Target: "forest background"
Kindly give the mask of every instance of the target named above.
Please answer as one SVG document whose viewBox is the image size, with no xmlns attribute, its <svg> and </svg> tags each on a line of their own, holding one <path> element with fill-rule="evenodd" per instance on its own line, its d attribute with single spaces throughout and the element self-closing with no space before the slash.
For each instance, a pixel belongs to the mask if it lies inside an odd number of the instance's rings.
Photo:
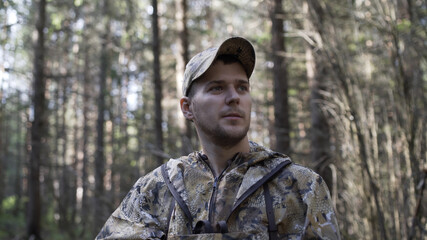
<svg viewBox="0 0 427 240">
<path fill-rule="evenodd" d="M 296 162 L 310 167 L 320 174 L 329 186 L 338 217 L 341 234 L 344 239 L 427 239 L 427 200 L 425 184 L 427 168 L 426 90 L 427 82 L 427 1 L 421 0 L 141 0 L 73 0 L 1 0 L 0 8 L 0 239 L 76 239 L 93 239 L 105 221 L 138 178 L 172 157 L 177 157 L 199 148 L 194 128 L 182 119 L 178 105 L 184 66 L 190 56 L 231 36 L 244 36 L 254 44 L 257 54 L 256 68 L 251 80 L 253 103 L 250 139 L 287 154 Z"/>
</svg>

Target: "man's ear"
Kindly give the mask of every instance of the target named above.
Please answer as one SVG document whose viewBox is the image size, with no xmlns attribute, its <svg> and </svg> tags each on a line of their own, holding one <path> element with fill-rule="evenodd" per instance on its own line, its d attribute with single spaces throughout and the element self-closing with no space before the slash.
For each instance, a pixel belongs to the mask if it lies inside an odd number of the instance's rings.
<svg viewBox="0 0 427 240">
<path fill-rule="evenodd" d="M 191 103 L 191 100 L 187 97 L 182 97 L 180 100 L 180 104 L 181 110 L 184 116 L 187 120 L 193 121 L 194 116 L 193 115 L 192 111 L 190 107 Z"/>
</svg>

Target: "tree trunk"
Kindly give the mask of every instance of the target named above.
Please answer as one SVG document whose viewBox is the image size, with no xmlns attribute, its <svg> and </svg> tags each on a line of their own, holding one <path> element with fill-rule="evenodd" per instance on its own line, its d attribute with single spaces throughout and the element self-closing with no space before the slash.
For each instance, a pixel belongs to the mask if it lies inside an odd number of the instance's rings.
<svg viewBox="0 0 427 240">
<path fill-rule="evenodd" d="M 28 214 L 27 219 L 27 232 L 28 238 L 41 239 L 41 206 L 42 208 L 40 192 L 40 167 L 44 152 L 46 142 L 47 116 L 46 101 L 45 94 L 46 82 L 44 74 L 44 60 L 45 55 L 44 32 L 46 16 L 46 0 L 40 0 L 38 4 L 38 19 L 36 24 L 37 36 L 34 55 L 34 79 L 33 86 L 34 92 L 33 97 L 34 117 L 31 129 L 31 152 L 29 168 L 29 179 L 28 183 L 29 191 Z"/>
<path fill-rule="evenodd" d="M 94 208 L 95 212 L 94 217 L 94 231 L 98 232 L 105 221 L 106 217 L 106 207 L 104 186 L 105 164 L 105 145 L 104 141 L 105 129 L 104 125 L 105 121 L 104 114 L 106 109 L 105 105 L 107 86 L 107 78 L 110 64 L 109 53 L 110 32 L 109 7 L 109 0 L 103 0 L 103 22 L 105 31 L 102 36 L 101 41 L 101 48 L 100 71 L 99 83 L 98 112 L 97 125 L 96 129 L 97 135 L 96 145 L 95 164 L 95 197 Z"/>
<path fill-rule="evenodd" d="M 79 160 L 80 142 L 79 133 L 80 133 L 79 129 L 81 129 L 81 119 L 78 113 L 79 106 L 78 95 L 80 94 L 78 84 L 79 84 L 77 80 L 73 82 L 73 87 L 72 101 L 74 105 L 73 110 L 75 120 L 73 128 L 73 147 L 72 162 L 70 178 L 70 187 L 69 191 L 70 203 L 70 216 L 69 221 L 70 225 L 75 224 L 77 215 L 78 207 L 78 201 L 77 197 L 78 191 L 77 192 L 78 186 L 78 170 Z M 67 229 L 71 237 L 76 238 L 77 234 L 74 228 L 68 226 Z M 80 72 L 80 69 L 77 70 Z"/>
<path fill-rule="evenodd" d="M 330 145 L 330 133 L 327 118 L 324 114 L 322 108 L 323 108 L 322 103 L 326 99 L 319 93 L 322 91 L 326 91 L 326 86 L 321 83 L 326 83 L 327 71 L 321 57 L 317 55 L 321 54 L 322 48 L 321 50 L 322 42 L 317 43 L 306 43 L 306 61 L 307 77 L 310 90 L 310 102 L 311 124 L 310 134 L 311 150 L 311 161 L 314 165 L 314 170 L 322 176 L 331 191 L 334 201 L 336 198 L 336 192 L 333 191 L 336 186 L 333 183 L 333 172 L 330 166 L 331 162 Z M 315 21 L 308 16 L 308 6 L 307 2 L 304 2 L 304 12 L 307 16 L 304 20 L 304 30 L 307 32 L 315 32 L 310 21 Z M 316 56 L 314 54 L 313 48 L 316 48 Z M 321 41 L 320 37 L 315 40 Z M 316 44 L 316 46 L 311 45 Z"/>
<path fill-rule="evenodd" d="M 5 157 L 4 156 L 5 152 L 3 148 L 4 148 L 5 144 L 3 144 L 3 136 L 6 140 L 6 134 L 5 136 L 4 131 L 3 130 L 0 134 L 0 215 L 2 211 L 2 203 L 4 198 L 5 180 L 5 170 L 4 161 Z M 3 118 L 4 114 L 3 105 L 3 85 L 0 85 L 0 128 L 2 129 L 6 129 L 3 125 Z"/>
<path fill-rule="evenodd" d="M 161 103 L 162 99 L 162 86 L 160 68 L 160 36 L 159 32 L 158 11 L 158 5 L 157 0 L 153 0 L 152 3 L 153 7 L 152 22 L 152 28 L 153 32 L 152 44 L 154 60 L 153 65 L 154 77 L 153 79 L 154 83 L 155 105 L 154 103 L 155 121 L 155 141 L 156 147 L 155 151 L 159 153 L 163 153 L 163 142 L 162 119 L 162 107 Z M 163 162 L 163 158 L 158 153 L 156 157 L 157 161 L 157 165 L 161 165 Z"/>
<path fill-rule="evenodd" d="M 145 133 L 148 131 L 145 131 L 146 121 L 145 115 L 147 108 L 147 104 L 143 104 L 138 106 L 141 110 L 137 112 L 139 121 L 136 121 L 137 135 L 137 145 L 138 147 L 136 152 L 136 156 L 138 160 L 138 164 L 140 167 L 139 175 L 145 175 L 147 172 L 149 170 L 144 167 L 148 165 L 146 162 L 146 156 L 145 158 L 146 152 L 145 153 L 144 149 L 145 140 L 144 142 Z M 145 102 L 147 98 L 145 96 L 144 92 L 142 91 L 138 95 L 138 103 L 140 103 Z M 140 83 L 143 84 L 143 82 Z"/>
<path fill-rule="evenodd" d="M 16 120 L 17 126 L 16 133 L 18 137 L 18 139 L 16 142 L 17 155 L 17 159 L 15 173 L 15 187 L 14 185 L 15 190 L 14 191 L 16 195 L 16 203 L 14 207 L 14 213 L 16 216 L 21 209 L 21 207 L 22 189 L 22 169 L 23 152 L 25 149 L 22 143 L 24 142 L 25 144 L 25 137 L 23 137 L 22 131 L 25 127 L 23 124 L 21 112 L 18 112 Z M 20 106 L 21 104 L 21 93 L 22 92 L 18 91 L 18 100 Z M 1 147 L 1 143 L 0 141 L 0 145 Z M 0 98 L 1 100 L 1 95 Z M 1 120 L 0 123 L 1 125 Z"/>
<path fill-rule="evenodd" d="M 114 210 L 114 204 L 119 201 L 119 196 L 117 193 L 120 188 L 120 181 L 121 177 L 119 173 L 122 168 L 119 165 L 119 159 L 122 160 L 119 149 L 120 149 L 120 139 L 117 138 L 116 133 L 116 127 L 117 127 L 115 119 L 117 119 L 117 117 L 113 107 L 111 107 L 107 110 L 110 121 L 111 119 L 109 126 L 106 130 L 106 141 L 108 146 L 111 146 L 111 150 L 106 153 L 106 163 L 107 169 L 110 169 L 110 172 L 105 177 L 108 194 L 107 194 L 111 200 L 106 203 L 108 209 Z M 120 111 L 120 105 L 115 103 L 114 96 L 108 96 L 107 101 L 109 106 L 117 106 L 117 110 L 118 116 Z M 119 81 L 117 84 L 117 89 L 121 89 L 122 87 Z M 110 89 L 106 91 L 111 91 L 109 83 L 107 88 Z"/>
<path fill-rule="evenodd" d="M 67 108 L 68 100 L 67 91 L 68 83 L 67 79 L 62 79 L 65 81 L 61 84 L 63 88 L 62 91 L 62 112 L 60 126 L 59 139 L 61 139 L 61 149 L 60 156 L 55 156 L 59 159 L 61 159 L 60 164 L 58 167 L 60 175 L 58 179 L 60 183 L 58 208 L 59 218 L 59 228 L 64 231 L 66 230 L 68 224 L 67 220 L 68 216 L 67 215 L 69 204 L 69 199 L 67 195 L 69 188 L 69 182 L 67 159 L 66 161 L 67 156 L 68 144 L 66 120 Z"/>
<path fill-rule="evenodd" d="M 82 159 L 82 206 L 80 214 L 82 221 L 82 225 L 85 226 L 87 222 L 90 222 L 88 218 L 92 215 L 89 206 L 89 200 L 88 196 L 89 186 L 88 172 L 89 164 L 89 156 L 88 152 L 89 142 L 89 134 L 90 130 L 89 123 L 91 119 L 89 117 L 89 111 L 90 113 L 89 104 L 91 91 L 90 90 L 90 72 L 89 65 L 90 67 L 89 52 L 89 47 L 87 44 L 84 49 L 84 58 L 83 81 L 83 128 Z M 86 230 L 83 230 L 80 237 L 84 236 Z M 85 39 L 88 36 L 84 36 Z"/>
<path fill-rule="evenodd" d="M 130 155 L 129 142 L 130 137 L 128 131 L 129 123 L 128 114 L 127 116 L 128 110 L 127 98 L 129 91 L 129 87 L 130 75 L 128 71 L 126 71 L 122 79 L 121 94 L 121 99 L 120 104 L 121 108 L 119 110 L 121 120 L 120 123 L 120 129 L 119 150 L 120 160 L 123 161 L 123 168 L 126 172 L 125 176 L 120 175 L 120 181 L 117 191 L 119 199 L 116 203 L 119 203 L 126 193 L 130 185 L 135 181 L 133 167 L 131 163 L 131 159 L 132 155 Z M 129 51 L 125 50 L 125 55 L 127 58 L 131 58 Z M 129 64 L 127 64 L 126 68 L 129 69 Z"/>
<path fill-rule="evenodd" d="M 8 182 L 8 178 L 7 174 L 8 170 L 11 166 L 10 162 L 9 164 L 7 160 L 8 159 L 10 159 L 12 150 L 10 145 L 12 141 L 10 137 L 13 131 L 10 124 L 13 114 L 9 112 L 9 113 L 5 114 L 3 122 L 3 126 L 0 125 L 2 132 L 4 140 L 3 141 L 3 145 L 0 146 L 1 150 L 1 155 L 0 164 L 2 168 L 2 174 L 0 177 L 0 183 L 2 188 L 0 192 L 2 198 L 0 203 L 6 198 L 7 194 Z M 10 102 L 13 102 L 13 96 L 9 97 Z M 12 104 L 5 104 L 5 108 L 7 109 L 7 106 Z M 0 214 L 2 210 L 0 206 Z"/>
<path fill-rule="evenodd" d="M 369 222 L 373 230 L 371 231 L 374 238 L 388 239 L 388 235 L 381 197 L 381 189 L 377 180 L 377 172 L 374 164 L 375 160 L 375 146 L 377 139 L 373 140 L 376 130 L 371 127 L 372 122 L 368 118 L 367 110 L 369 107 L 364 100 L 367 96 L 363 96 L 357 81 L 357 75 L 353 73 L 348 60 L 346 57 L 350 56 L 349 51 L 345 46 L 344 40 L 340 36 L 339 31 L 336 27 L 337 22 L 335 14 L 328 5 L 323 2 L 308 0 L 311 16 L 314 20 L 312 22 L 316 31 L 324 45 L 322 55 L 329 71 L 333 73 L 332 78 L 338 89 L 340 95 L 351 120 L 351 126 L 348 133 L 356 143 L 354 147 L 358 150 L 359 155 L 354 158 L 360 166 L 361 174 L 361 184 L 364 189 L 364 196 L 367 200 L 366 203 L 370 210 Z"/>
<path fill-rule="evenodd" d="M 422 140 L 425 127 L 426 117 L 423 113 L 422 109 L 426 109 L 426 97 L 423 85 L 422 56 L 419 52 L 425 46 L 417 40 L 420 31 L 416 28 L 422 24 L 417 22 L 417 11 L 414 5 L 416 3 L 412 0 L 396 1 L 397 7 L 396 7 L 398 22 L 410 22 L 410 31 L 406 33 L 394 32 L 392 36 L 396 39 L 395 50 L 395 54 L 396 58 L 391 60 L 395 63 L 397 62 L 400 68 L 398 80 L 401 80 L 401 84 L 397 84 L 399 92 L 403 92 L 404 97 L 401 103 L 403 114 L 408 117 L 402 122 L 407 138 L 408 149 L 412 174 L 408 177 L 413 178 L 415 186 L 420 186 L 425 181 L 421 159 L 425 158 L 425 152 L 416 150 L 422 148 Z M 423 216 L 416 210 L 412 211 L 412 208 L 409 213 L 413 215 L 411 225 L 408 224 L 410 229 L 407 234 L 409 239 L 416 237 L 416 231 L 422 232 L 422 218 L 416 215 Z M 414 199 L 423 194 L 420 190 L 422 188 L 413 188 Z M 422 212 L 424 208 L 419 208 Z"/>
<path fill-rule="evenodd" d="M 283 55 L 286 52 L 284 34 L 284 27 L 283 23 L 284 15 L 282 3 L 282 0 L 270 0 L 270 16 L 272 24 L 272 42 L 271 42 L 274 67 L 273 66 L 274 96 L 274 115 L 275 117 L 274 128 L 276 140 L 274 149 L 283 153 L 290 153 L 290 125 L 289 118 L 288 95 L 288 76 L 286 63 Z"/>
<path fill-rule="evenodd" d="M 185 68 L 185 67 L 189 60 L 188 41 L 187 16 L 187 0 L 175 0 L 176 11 L 175 15 L 176 21 L 176 25 L 178 33 L 177 43 L 176 66 L 176 78 L 177 98 L 179 99 L 182 94 L 182 86 Z M 180 129 L 181 137 L 181 147 L 182 155 L 186 155 L 193 151 L 192 142 L 192 127 L 190 122 L 186 120 L 181 112 L 179 104 L 178 106 L 178 124 Z"/>
</svg>

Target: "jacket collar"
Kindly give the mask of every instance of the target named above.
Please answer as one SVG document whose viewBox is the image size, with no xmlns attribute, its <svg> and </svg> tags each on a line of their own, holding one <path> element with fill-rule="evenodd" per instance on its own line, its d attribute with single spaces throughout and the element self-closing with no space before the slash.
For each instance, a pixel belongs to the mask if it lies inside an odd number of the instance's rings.
<svg viewBox="0 0 427 240">
<path fill-rule="evenodd" d="M 250 149 L 250 153 L 238 153 L 230 160 L 234 166 L 238 166 L 246 163 L 247 167 L 254 165 L 269 159 L 276 158 L 289 158 L 284 154 L 273 151 L 267 148 L 252 141 L 249 141 Z M 192 161 L 197 161 L 202 160 L 206 161 L 208 159 L 202 153 L 201 151 L 191 153 L 188 157 Z"/>
</svg>

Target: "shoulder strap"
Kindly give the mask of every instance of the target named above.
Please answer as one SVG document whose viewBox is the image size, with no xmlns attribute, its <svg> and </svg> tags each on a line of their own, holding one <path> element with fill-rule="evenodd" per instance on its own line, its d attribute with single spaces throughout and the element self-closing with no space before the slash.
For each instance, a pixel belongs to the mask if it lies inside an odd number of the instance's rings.
<svg viewBox="0 0 427 240">
<path fill-rule="evenodd" d="M 280 170 L 292 163 L 290 159 L 288 157 L 286 160 L 281 163 L 273 170 L 268 174 L 263 177 L 259 180 L 253 185 L 244 193 L 238 198 L 231 211 L 227 218 L 227 222 L 230 217 L 240 204 L 256 191 L 256 190 L 269 180 L 275 176 Z"/>
<path fill-rule="evenodd" d="M 175 207 L 175 202 L 176 202 L 174 198 L 172 198 L 170 204 L 169 208 L 169 212 L 167 220 L 166 232 L 165 233 L 167 239 L 170 223 L 170 221 L 172 216 L 173 210 Z"/>
<path fill-rule="evenodd" d="M 184 212 L 186 216 L 190 222 L 191 227 L 192 226 L 193 220 L 193 218 L 191 213 L 188 207 L 176 189 L 173 185 L 169 178 L 169 177 L 168 173 L 166 169 L 166 164 L 163 164 L 161 167 L 161 172 L 164 180 L 169 190 L 178 204 Z"/>
<path fill-rule="evenodd" d="M 273 208 L 271 195 L 269 190 L 268 183 L 265 183 L 263 186 L 265 202 L 266 206 L 266 210 L 268 222 L 269 240 L 277 240 L 278 238 L 277 231 L 278 233 L 278 231 L 275 219 L 274 210 Z"/>
</svg>

